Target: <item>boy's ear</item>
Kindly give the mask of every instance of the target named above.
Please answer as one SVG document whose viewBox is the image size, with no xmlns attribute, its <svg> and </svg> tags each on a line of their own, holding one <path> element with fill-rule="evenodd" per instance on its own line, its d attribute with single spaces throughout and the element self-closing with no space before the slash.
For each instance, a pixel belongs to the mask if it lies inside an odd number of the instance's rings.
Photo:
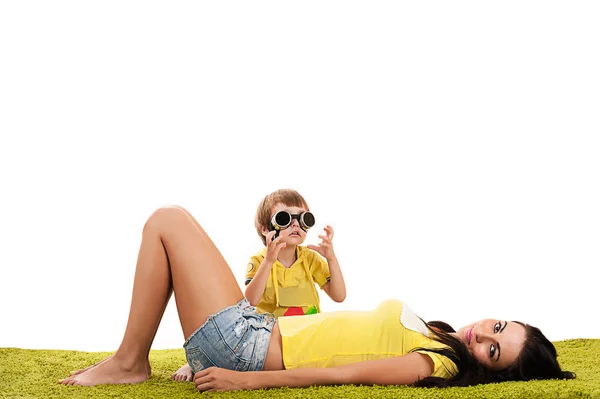
<svg viewBox="0 0 600 399">
<path fill-rule="evenodd" d="M 268 228 L 263 227 L 262 230 L 263 237 L 264 236 L 266 237 L 270 230 L 266 229 Z"/>
</svg>

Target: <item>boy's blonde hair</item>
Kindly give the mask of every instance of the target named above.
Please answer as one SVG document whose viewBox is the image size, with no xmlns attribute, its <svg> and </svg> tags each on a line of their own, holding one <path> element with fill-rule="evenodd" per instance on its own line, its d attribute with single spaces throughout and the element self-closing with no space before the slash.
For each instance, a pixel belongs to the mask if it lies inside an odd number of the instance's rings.
<svg viewBox="0 0 600 399">
<path fill-rule="evenodd" d="M 255 218 L 255 226 L 258 234 L 265 246 L 266 244 L 266 238 L 262 232 L 263 228 L 269 229 L 271 221 L 271 213 L 273 206 L 279 203 L 292 207 L 300 207 L 305 208 L 308 212 L 309 208 L 308 205 L 304 198 L 296 191 L 292 189 L 281 189 L 267 195 L 259 204 L 257 210 Z"/>
</svg>

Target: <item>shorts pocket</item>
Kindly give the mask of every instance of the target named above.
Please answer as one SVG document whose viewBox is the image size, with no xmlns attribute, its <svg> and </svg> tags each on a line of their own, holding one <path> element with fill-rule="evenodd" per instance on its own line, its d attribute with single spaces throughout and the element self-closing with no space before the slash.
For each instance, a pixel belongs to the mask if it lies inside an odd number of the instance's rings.
<svg viewBox="0 0 600 399">
<path fill-rule="evenodd" d="M 190 349 L 186 349 L 185 352 L 186 358 L 188 363 L 192 369 L 194 373 L 200 371 L 209 367 L 216 366 L 212 359 L 208 356 L 199 348 L 192 348 Z"/>
<path fill-rule="evenodd" d="M 210 320 L 213 326 L 215 332 L 223 343 L 230 351 L 234 355 L 246 361 L 250 359 L 244 357 L 239 354 L 248 345 L 248 341 L 252 338 L 252 332 L 248 320 L 239 312 L 236 313 L 238 314 L 218 315 Z"/>
</svg>

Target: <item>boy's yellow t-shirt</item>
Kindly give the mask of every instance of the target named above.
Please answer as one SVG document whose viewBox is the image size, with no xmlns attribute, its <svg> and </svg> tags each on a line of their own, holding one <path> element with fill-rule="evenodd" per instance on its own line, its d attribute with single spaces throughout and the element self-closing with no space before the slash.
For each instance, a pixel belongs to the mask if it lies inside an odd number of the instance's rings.
<svg viewBox="0 0 600 399">
<path fill-rule="evenodd" d="M 283 316 L 312 314 L 320 312 L 319 297 L 315 287 L 316 282 L 321 288 L 331 279 L 327 262 L 320 254 L 303 246 L 296 246 L 297 259 L 291 267 L 287 268 L 278 261 L 274 263 L 262 297 L 256 307 L 259 313 L 271 313 L 278 317 Z M 252 280 L 264 258 L 266 253 L 266 248 L 264 248 L 251 258 L 246 270 L 245 281 L 246 286 Z"/>
<path fill-rule="evenodd" d="M 431 334 L 424 323 L 408 306 L 397 300 L 387 300 L 372 311 L 348 311 L 323 313 L 299 317 L 286 317 L 278 319 L 283 345 L 283 358 L 286 369 L 303 368 L 328 368 L 365 361 L 401 356 L 409 353 L 416 348 L 448 348 L 447 346 L 430 338 Z M 433 360 L 434 368 L 432 376 L 450 378 L 458 372 L 456 365 L 443 355 L 417 349 L 417 352 L 427 355 Z"/>
</svg>

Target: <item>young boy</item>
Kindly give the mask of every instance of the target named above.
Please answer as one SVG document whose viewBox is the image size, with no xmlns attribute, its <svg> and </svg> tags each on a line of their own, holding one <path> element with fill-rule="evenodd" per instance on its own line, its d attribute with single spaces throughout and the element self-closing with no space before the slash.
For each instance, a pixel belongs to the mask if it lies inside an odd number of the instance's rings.
<svg viewBox="0 0 600 399">
<path fill-rule="evenodd" d="M 318 235 L 322 242 L 318 245 L 301 246 L 305 239 L 308 229 L 314 225 L 314 218 L 305 200 L 297 191 L 289 189 L 280 189 L 266 196 L 260 203 L 256 212 L 255 225 L 257 232 L 265 247 L 252 257 L 247 267 L 245 279 L 246 288 L 245 295 L 252 306 L 256 306 L 257 310 L 262 313 L 271 313 L 278 317 L 319 313 L 319 296 L 315 288 L 315 281 L 334 302 L 342 302 L 346 296 L 345 282 L 331 242 L 335 233 L 330 225 L 325 226 L 325 235 Z M 172 375 L 172 379 L 193 381 L 192 371 L 187 363 Z"/>
<path fill-rule="evenodd" d="M 330 225 L 325 227 L 325 235 L 320 235 L 321 243 L 317 246 L 301 246 L 305 239 L 308 229 L 314 225 L 314 219 L 304 198 L 296 190 L 282 189 L 267 195 L 259 204 L 255 219 L 255 227 L 265 247 L 251 258 L 247 268 L 245 282 L 246 286 L 245 295 L 251 305 L 256 306 L 258 311 L 272 313 L 277 317 L 283 316 L 319 313 L 319 296 L 315 288 L 315 281 L 335 302 L 342 302 L 346 295 L 345 283 L 332 243 L 334 232 Z"/>
</svg>

